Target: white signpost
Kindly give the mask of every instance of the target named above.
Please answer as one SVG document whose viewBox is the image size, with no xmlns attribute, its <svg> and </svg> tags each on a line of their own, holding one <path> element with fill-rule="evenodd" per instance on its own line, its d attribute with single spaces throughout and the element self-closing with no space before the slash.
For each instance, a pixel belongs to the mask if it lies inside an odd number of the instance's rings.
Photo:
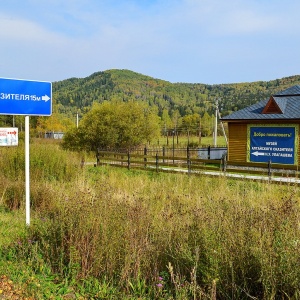
<svg viewBox="0 0 300 300">
<path fill-rule="evenodd" d="M 14 79 L 0 78 L 0 114 L 5 115 L 25 115 L 25 190 L 26 204 L 25 202 L 26 212 L 26 225 L 30 226 L 30 171 L 29 167 L 30 163 L 29 146 L 29 116 L 51 116 L 52 112 L 52 84 L 49 82 Z"/>
</svg>

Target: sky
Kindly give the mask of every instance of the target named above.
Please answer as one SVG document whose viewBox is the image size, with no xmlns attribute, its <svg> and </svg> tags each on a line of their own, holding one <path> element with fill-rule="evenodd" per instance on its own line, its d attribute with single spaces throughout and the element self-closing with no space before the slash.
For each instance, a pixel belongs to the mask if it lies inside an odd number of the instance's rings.
<svg viewBox="0 0 300 300">
<path fill-rule="evenodd" d="M 97 72 L 112 69 L 127 69 L 156 78 L 172 82 L 213 84 L 267 81 L 300 74 L 300 24 L 299 19 L 300 1 L 296 0 L 136 0 L 0 0 L 0 77 L 55 82 L 73 77 L 82 78 Z"/>
</svg>

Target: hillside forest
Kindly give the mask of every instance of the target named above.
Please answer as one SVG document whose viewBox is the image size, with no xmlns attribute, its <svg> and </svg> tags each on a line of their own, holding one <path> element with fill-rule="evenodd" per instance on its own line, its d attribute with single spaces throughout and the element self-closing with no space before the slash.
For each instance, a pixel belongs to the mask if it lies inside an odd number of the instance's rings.
<svg viewBox="0 0 300 300">
<path fill-rule="evenodd" d="M 47 132 L 65 132 L 75 127 L 80 121 L 91 109 L 95 105 L 105 102 L 141 102 L 152 110 L 158 117 L 161 134 L 165 135 L 174 130 L 180 134 L 200 134 L 204 136 L 210 136 L 213 132 L 215 113 L 217 102 L 221 117 L 270 97 L 274 93 L 300 83 L 300 75 L 293 76 L 267 81 L 209 85 L 198 83 L 173 83 L 144 75 L 128 70 L 115 69 L 95 73 L 85 78 L 72 78 L 52 83 L 53 112 L 51 117 L 30 117 L 31 134 L 42 137 Z M 4 116 L 0 117 L 0 127 L 18 127 L 19 131 L 23 131 L 24 123 L 24 116 Z"/>
</svg>

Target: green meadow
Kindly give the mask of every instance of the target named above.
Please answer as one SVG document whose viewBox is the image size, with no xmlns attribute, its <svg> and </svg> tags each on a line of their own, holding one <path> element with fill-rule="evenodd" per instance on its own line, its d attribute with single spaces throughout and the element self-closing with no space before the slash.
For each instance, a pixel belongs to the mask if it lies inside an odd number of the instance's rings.
<svg viewBox="0 0 300 300">
<path fill-rule="evenodd" d="M 83 155 L 87 161 L 95 159 L 86 155 L 63 151 L 57 143 L 33 140 L 30 146 L 30 167 L 31 221 L 30 226 L 25 226 L 25 175 L 24 148 L 22 144 L 17 147 L 0 147 L 0 184 L 1 188 L 0 209 L 0 275 L 7 275 L 28 298 L 37 299 L 225 299 L 300 299 L 300 230 L 299 207 L 300 196 L 299 187 L 292 185 L 279 185 L 224 178 L 160 173 L 104 167 L 80 166 Z"/>
</svg>

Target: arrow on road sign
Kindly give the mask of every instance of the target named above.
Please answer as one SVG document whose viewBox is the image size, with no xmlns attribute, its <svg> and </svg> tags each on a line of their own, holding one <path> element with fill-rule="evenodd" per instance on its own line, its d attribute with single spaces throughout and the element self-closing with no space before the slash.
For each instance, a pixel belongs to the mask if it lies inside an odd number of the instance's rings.
<svg viewBox="0 0 300 300">
<path fill-rule="evenodd" d="M 255 151 L 257 152 L 253 152 L 252 155 L 258 156 L 262 156 L 266 155 L 266 153 Z"/>
<path fill-rule="evenodd" d="M 12 134 L 15 135 L 18 133 L 15 131 L 10 131 L 12 132 L 8 132 L 8 134 Z"/>
<path fill-rule="evenodd" d="M 48 95 L 44 95 L 46 96 L 42 96 L 42 100 L 47 102 L 48 101 L 51 99 Z"/>
</svg>

